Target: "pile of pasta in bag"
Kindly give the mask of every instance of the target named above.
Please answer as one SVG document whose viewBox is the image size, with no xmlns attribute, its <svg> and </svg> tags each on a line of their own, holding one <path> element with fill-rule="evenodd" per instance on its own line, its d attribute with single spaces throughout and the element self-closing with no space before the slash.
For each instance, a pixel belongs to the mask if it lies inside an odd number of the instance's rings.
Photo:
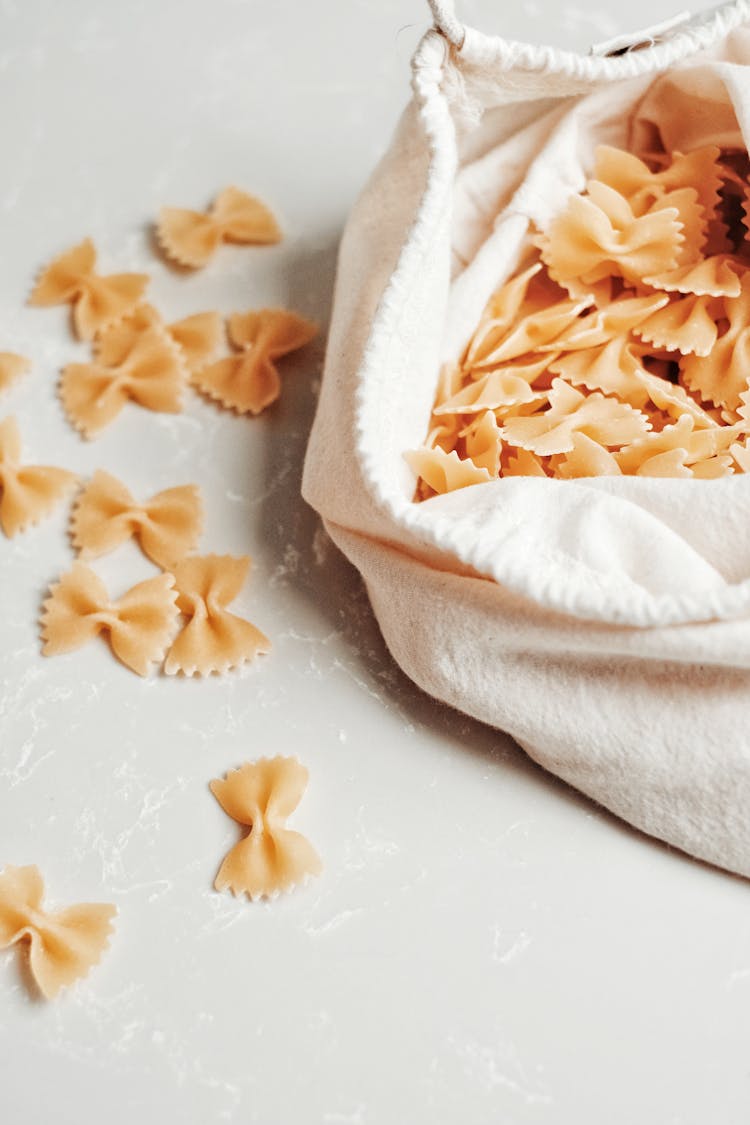
<svg viewBox="0 0 750 1125">
<path fill-rule="evenodd" d="M 505 476 L 579 477 L 628 474 L 709 479 L 750 471 L 750 163 L 746 154 L 705 146 L 688 153 L 657 154 L 643 159 L 617 148 L 598 147 L 591 180 L 534 239 L 533 253 L 490 300 L 460 361 L 443 369 L 425 446 L 405 454 L 418 477 L 417 500 Z"/>
</svg>

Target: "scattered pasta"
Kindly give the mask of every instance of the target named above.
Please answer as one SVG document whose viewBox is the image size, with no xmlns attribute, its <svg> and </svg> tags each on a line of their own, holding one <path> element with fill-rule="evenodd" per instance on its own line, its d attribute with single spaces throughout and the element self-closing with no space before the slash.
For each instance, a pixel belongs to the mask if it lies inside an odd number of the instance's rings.
<svg viewBox="0 0 750 1125">
<path fill-rule="evenodd" d="M 198 389 L 221 404 L 241 414 L 246 413 L 258 414 L 278 399 L 281 389 L 281 381 L 276 365 L 277 360 L 305 346 L 317 335 L 317 326 L 299 315 L 284 309 L 270 308 L 230 316 L 228 324 L 229 340 L 240 354 L 224 358 L 193 373 L 192 382 Z"/>
<path fill-rule="evenodd" d="M 105 363 L 128 353 L 143 334 L 155 329 L 164 331 L 177 347 L 184 367 L 185 378 L 208 362 L 219 348 L 222 334 L 222 322 L 220 314 L 214 311 L 195 314 L 171 324 L 165 324 L 157 310 L 152 305 L 142 304 L 109 328 L 103 338 L 99 338 L 94 345 L 95 358 Z"/>
<path fill-rule="evenodd" d="M 53 912 L 43 908 L 44 884 L 37 866 L 15 867 L 7 865 L 0 874 L 0 950 L 25 941 L 28 945 L 29 968 L 36 984 L 45 998 L 52 999 L 63 989 L 88 974 L 89 970 L 99 962 L 113 931 L 112 920 L 117 912 L 113 905 L 100 903 L 79 904 Z"/>
<path fill-rule="evenodd" d="M 135 537 L 146 555 L 165 571 L 112 600 L 98 575 L 80 560 L 50 588 L 41 616 L 42 651 L 46 657 L 77 650 L 101 633 L 107 637 L 114 656 L 141 676 L 166 656 L 166 672 L 205 675 L 233 668 L 270 649 L 269 640 L 250 622 L 227 611 L 246 579 L 251 559 L 214 556 L 185 558 L 197 546 L 203 519 L 201 496 L 195 484 L 169 488 L 140 503 L 117 477 L 99 469 L 81 492 L 71 515 L 71 540 L 81 559 L 97 558 Z M 144 274 L 97 275 L 95 245 L 88 239 L 54 259 L 42 272 L 28 301 L 36 307 L 70 303 L 76 335 L 93 343 L 92 362 L 67 364 L 62 373 L 60 395 L 69 420 L 86 437 L 94 436 L 115 419 L 128 399 L 153 411 L 178 412 L 187 380 L 239 413 L 259 413 L 279 396 L 281 384 L 275 361 L 311 341 L 317 326 L 284 309 L 266 309 L 229 318 L 229 339 L 240 354 L 212 364 L 222 340 L 222 319 L 216 311 L 197 313 L 170 324 L 142 298 L 149 278 Z M 210 785 L 222 808 L 250 831 L 225 858 L 214 885 L 253 898 L 272 897 L 322 870 L 319 858 L 307 839 L 284 826 L 306 789 L 308 772 L 296 759 L 279 758 L 248 764 Z M 0 949 L 27 944 L 31 974 L 42 995 L 49 999 L 90 971 L 109 944 L 116 907 L 101 903 L 82 904 L 51 912 L 43 907 L 44 884 L 38 867 L 6 867 L 0 874 Z M 161 213 L 157 236 L 169 257 L 193 268 L 205 264 L 221 242 L 272 243 L 282 238 L 277 222 L 265 204 L 235 188 L 227 188 L 206 214 L 166 208 Z M 10 537 L 43 517 L 77 482 L 73 472 L 48 466 L 21 466 L 21 436 L 14 418 L 0 422 L 0 528 Z M 0 392 L 30 369 L 29 360 L 12 352 L 0 352 Z M 477 427 L 474 444 L 486 442 L 487 423 Z M 179 614 L 188 620 L 175 640 Z"/>
<path fill-rule="evenodd" d="M 118 600 L 111 600 L 103 584 L 95 572 L 80 562 L 76 562 L 70 571 L 51 587 L 50 596 L 45 600 L 41 623 L 44 656 L 51 656 L 69 652 L 81 648 L 100 633 L 107 633 L 112 652 L 121 662 L 139 675 L 146 675 L 151 664 L 161 660 L 174 632 L 177 619 L 175 580 L 171 574 L 163 574 L 136 584 Z"/>
<path fill-rule="evenodd" d="M 188 620 L 170 648 L 165 664 L 166 674 L 204 675 L 225 672 L 270 650 L 270 641 L 252 623 L 229 612 L 225 607 L 238 596 L 249 570 L 250 558 L 209 555 L 184 559 L 172 568 L 178 596 L 177 603 L 179 610 Z"/>
<path fill-rule="evenodd" d="M 21 465 L 21 434 L 15 418 L 7 416 L 0 424 L 0 526 L 6 536 L 11 537 L 33 525 L 50 512 L 63 497 L 72 491 L 77 479 L 75 474 L 67 470 L 49 466 Z"/>
<path fill-rule="evenodd" d="M 181 350 L 188 372 L 192 373 L 200 369 L 214 356 L 220 345 L 222 334 L 222 320 L 218 312 L 210 311 L 192 315 L 167 325 L 167 331 Z"/>
<path fill-rule="evenodd" d="M 149 279 L 145 274 L 128 273 L 105 276 L 95 274 L 96 252 L 92 239 L 86 239 L 81 243 L 57 257 L 42 273 L 29 299 L 30 305 L 45 306 L 69 303 L 73 305 L 73 321 L 78 338 L 89 340 L 128 312 L 132 311 L 141 299 Z"/>
<path fill-rule="evenodd" d="M 282 236 L 277 221 L 267 206 L 258 199 L 234 187 L 228 187 L 221 192 L 207 212 L 166 207 L 161 209 L 157 226 L 157 239 L 168 257 L 183 266 L 194 268 L 202 267 L 208 262 L 221 242 L 249 244 L 273 244 L 279 242 Z"/>
<path fill-rule="evenodd" d="M 99 470 L 83 490 L 72 512 L 71 529 L 73 544 L 82 559 L 95 558 L 111 551 L 134 535 L 145 554 L 161 567 L 168 568 L 195 548 L 202 528 L 202 505 L 199 489 L 194 485 L 180 486 L 161 491 L 144 504 L 138 504 L 124 484 L 105 471 Z"/>
<path fill-rule="evenodd" d="M 293 757 L 276 757 L 247 764 L 210 783 L 210 789 L 225 812 L 238 823 L 249 828 L 249 832 L 224 858 L 214 884 L 218 891 L 229 889 L 235 896 L 245 894 L 252 900 L 275 897 L 279 893 L 289 890 L 322 870 L 321 860 L 305 836 L 285 828 L 286 820 L 298 806 L 308 783 L 308 770 Z"/>
<path fill-rule="evenodd" d="M 22 356 L 15 353 L 7 352 L 0 352 L 0 391 L 7 389 L 19 378 L 30 370 L 31 364 L 29 360 Z"/>
<path fill-rule="evenodd" d="M 94 362 L 69 364 L 63 370 L 60 386 L 61 401 L 71 422 L 87 439 L 95 436 L 115 419 L 129 400 L 147 409 L 158 412 L 175 413 L 182 411 L 186 369 L 178 346 L 163 327 L 154 325 L 135 332 L 117 324 L 102 333 L 97 341 Z"/>
<path fill-rule="evenodd" d="M 578 477 L 621 474 L 709 479 L 749 471 L 750 401 L 750 159 L 744 154 L 707 146 L 688 153 L 653 154 L 647 159 L 603 145 L 596 151 L 592 180 L 532 239 L 537 251 L 492 296 L 460 360 L 443 368 L 425 446 L 404 455 L 417 476 L 416 500 L 508 476 Z"/>
</svg>

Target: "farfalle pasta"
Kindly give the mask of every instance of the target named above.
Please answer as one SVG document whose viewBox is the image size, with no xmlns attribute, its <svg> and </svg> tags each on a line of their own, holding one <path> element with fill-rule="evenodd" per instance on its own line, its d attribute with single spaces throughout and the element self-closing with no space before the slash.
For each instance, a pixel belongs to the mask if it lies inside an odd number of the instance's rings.
<svg viewBox="0 0 750 1125">
<path fill-rule="evenodd" d="M 88 340 L 133 309 L 142 298 L 149 279 L 145 274 L 130 273 L 102 276 L 95 273 L 96 250 L 91 239 L 86 240 L 57 257 L 45 268 L 35 286 L 29 299 L 30 305 L 47 306 L 70 303 L 73 307 L 73 321 L 78 338 Z"/>
<path fill-rule="evenodd" d="M 0 424 L 0 526 L 6 536 L 11 537 L 35 524 L 52 510 L 74 487 L 77 479 L 75 474 L 65 469 L 49 466 L 21 464 L 21 433 L 14 417 L 6 417 Z"/>
<path fill-rule="evenodd" d="M 159 492 L 144 503 L 138 504 L 125 485 L 109 473 L 99 469 L 83 490 L 76 503 L 71 517 L 71 533 L 73 544 L 82 559 L 95 558 L 111 551 L 131 537 L 136 537 L 145 554 L 161 567 L 167 568 L 193 550 L 198 541 L 202 526 L 202 505 L 199 489 L 194 485 L 179 486 Z"/>
<path fill-rule="evenodd" d="M 210 783 L 210 789 L 225 812 L 239 824 L 249 829 L 248 833 L 226 856 L 214 881 L 218 891 L 229 890 L 236 896 L 246 894 L 250 899 L 271 898 L 320 873 L 322 866 L 316 851 L 304 836 L 285 827 L 287 819 L 296 809 L 307 787 L 308 771 L 296 758 L 278 756 L 249 763 Z"/>
<path fill-rule="evenodd" d="M 281 389 L 281 381 L 276 363 L 281 358 L 305 346 L 317 335 L 317 326 L 302 316 L 282 308 L 269 308 L 230 316 L 228 323 L 229 340 L 239 354 L 222 359 L 199 369 L 192 375 L 192 382 L 200 391 L 227 407 L 241 414 L 247 413 L 258 414 L 278 399 Z"/>
<path fill-rule="evenodd" d="M 706 220 L 715 218 L 720 199 L 720 189 L 722 182 L 722 171 L 719 164 L 721 150 L 715 145 L 704 146 L 686 154 L 674 153 L 662 167 L 658 159 L 653 162 L 658 165 L 653 169 L 635 154 L 602 144 L 596 151 L 593 178 L 613 188 L 631 203 L 638 211 L 642 211 L 671 191 L 687 188 L 695 191 Z"/>
<path fill-rule="evenodd" d="M 686 387 L 710 403 L 735 409 L 740 405 L 742 393 L 747 390 L 750 376 L 750 273 L 742 276 L 741 290 L 736 298 L 726 297 L 718 299 L 717 318 L 725 327 L 710 353 L 687 357 L 682 364 L 681 371 L 682 379 Z"/>
<path fill-rule="evenodd" d="M 506 476 L 531 475 L 563 478 L 625 474 L 710 479 L 747 471 L 749 422 L 745 395 L 750 394 L 750 197 L 748 157 L 709 145 L 691 151 L 642 157 L 603 145 L 596 151 L 592 177 L 582 195 L 572 197 L 534 241 L 538 253 L 493 294 L 460 360 L 443 369 L 425 445 L 404 455 L 417 476 L 416 500 Z"/>
<path fill-rule="evenodd" d="M 548 397 L 548 408 L 540 414 L 506 419 L 499 433 L 513 446 L 531 451 L 541 457 L 568 452 L 573 448 L 573 434 L 582 432 L 605 447 L 617 447 L 628 444 L 645 431 L 648 425 L 646 417 L 629 405 L 604 396 L 597 392 L 585 395 L 560 379 L 555 379 Z"/>
<path fill-rule="evenodd" d="M 122 318 L 94 343 L 94 357 L 105 364 L 115 362 L 134 347 L 142 335 L 154 329 L 163 331 L 179 349 L 179 356 L 183 364 L 186 377 L 206 364 L 218 350 L 222 336 L 222 318 L 218 312 L 212 311 L 193 314 L 176 322 L 165 324 L 160 314 L 153 306 L 144 303 Z"/>
<path fill-rule="evenodd" d="M 214 356 L 220 345 L 222 336 L 222 320 L 220 314 L 214 310 L 191 315 L 166 326 L 167 331 L 181 350 L 188 372 L 192 373 L 200 369 Z"/>
<path fill-rule="evenodd" d="M 22 942 L 28 945 L 28 962 L 31 974 L 42 995 L 51 1000 L 63 989 L 88 974 L 89 970 L 98 963 L 107 947 L 113 930 L 112 920 L 118 911 L 112 904 L 84 903 L 53 911 L 43 907 L 44 885 L 40 870 L 35 866 L 16 867 L 7 865 L 0 873 L 0 950 Z"/>
<path fill-rule="evenodd" d="M 0 392 L 4 391 L 30 370 L 31 364 L 27 358 L 16 353 L 0 351 Z"/>
<path fill-rule="evenodd" d="M 222 242 L 250 244 L 271 244 L 279 242 L 282 236 L 278 223 L 269 208 L 258 199 L 234 187 L 228 187 L 221 192 L 207 212 L 167 207 L 161 209 L 156 229 L 158 240 L 168 257 L 184 267 L 197 268 L 205 265 Z"/>
<path fill-rule="evenodd" d="M 202 675 L 225 672 L 269 651 L 270 643 L 267 637 L 249 621 L 229 612 L 226 607 L 238 596 L 246 579 L 250 565 L 249 557 L 208 555 L 183 559 L 172 568 L 177 592 L 177 606 L 187 621 L 170 648 L 164 667 L 167 674 Z"/>
<path fill-rule="evenodd" d="M 92 438 L 113 421 L 129 400 L 154 412 L 176 413 L 182 410 L 186 375 L 184 363 L 179 347 L 163 327 L 155 325 L 136 331 L 118 324 L 103 332 L 97 342 L 94 361 L 90 363 L 72 363 L 63 368 L 60 386 L 60 396 L 65 410 L 72 424 L 87 438 Z"/>
<path fill-rule="evenodd" d="M 586 196 L 573 196 L 566 210 L 552 222 L 548 233 L 540 239 L 542 258 L 548 269 L 550 277 L 564 286 L 567 282 L 592 284 L 612 275 L 636 282 L 646 276 L 677 267 L 683 241 L 682 226 L 677 208 L 653 208 L 641 215 L 636 214 L 628 201 L 614 189 L 593 180 Z"/>
<path fill-rule="evenodd" d="M 137 584 L 118 599 L 111 599 L 104 585 L 95 572 L 81 562 L 77 563 L 51 587 L 49 597 L 45 600 L 41 621 L 44 656 L 52 656 L 77 650 L 102 633 L 107 634 L 112 652 L 127 667 L 142 676 L 147 674 L 151 665 L 162 660 L 166 649 L 174 633 L 178 615 L 174 577 L 170 574 L 162 574 Z"/>
</svg>

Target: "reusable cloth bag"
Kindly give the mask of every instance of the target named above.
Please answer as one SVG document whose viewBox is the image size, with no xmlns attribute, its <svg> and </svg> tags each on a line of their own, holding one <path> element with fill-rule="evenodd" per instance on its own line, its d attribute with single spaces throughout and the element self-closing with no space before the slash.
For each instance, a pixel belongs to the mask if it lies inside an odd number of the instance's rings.
<svg viewBox="0 0 750 1125">
<path fill-rule="evenodd" d="M 363 575 L 388 648 L 405 672 L 429 694 L 511 734 L 533 759 L 638 828 L 713 863 L 750 877 L 750 474 L 714 480 L 608 477 L 567 480 L 508 477 L 414 503 L 415 479 L 402 454 L 425 440 L 441 362 L 459 357 L 491 292 L 515 270 L 527 245 L 531 222 L 542 228 L 584 186 L 597 143 L 626 147 L 659 131 L 666 148 L 685 151 L 707 143 L 746 148 L 750 126 L 750 2 L 739 0 L 691 21 L 658 41 L 615 57 L 588 56 L 505 41 L 461 26 L 447 5 L 434 2 L 437 28 L 426 33 L 413 61 L 413 97 L 389 149 L 351 214 L 342 242 L 330 339 L 319 405 L 306 458 L 302 494 L 322 515 L 329 534 Z"/>
</svg>

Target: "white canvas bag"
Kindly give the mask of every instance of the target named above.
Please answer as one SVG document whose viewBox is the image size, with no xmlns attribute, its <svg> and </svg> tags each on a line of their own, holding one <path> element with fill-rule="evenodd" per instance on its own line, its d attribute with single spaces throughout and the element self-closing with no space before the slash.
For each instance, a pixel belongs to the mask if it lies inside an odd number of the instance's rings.
<svg viewBox="0 0 750 1125">
<path fill-rule="evenodd" d="M 387 646 L 406 673 L 430 694 L 512 735 L 536 761 L 632 824 L 703 859 L 750 877 L 750 474 L 710 481 L 611 477 L 571 480 L 504 478 L 414 504 L 414 477 L 402 454 L 424 441 L 441 363 L 460 354 L 490 294 L 517 267 L 532 221 L 543 227 L 573 192 L 582 191 L 596 143 L 628 147 L 634 131 L 659 127 L 669 147 L 686 149 L 710 142 L 747 147 L 750 119 L 750 1 L 738 0 L 677 28 L 652 45 L 614 57 L 586 56 L 487 37 L 459 23 L 448 4 L 434 2 L 437 27 L 425 36 L 413 61 L 413 97 L 386 155 L 353 210 L 343 238 L 325 373 L 305 466 L 303 496 L 319 511 L 332 538 L 363 574 Z"/>
</svg>

